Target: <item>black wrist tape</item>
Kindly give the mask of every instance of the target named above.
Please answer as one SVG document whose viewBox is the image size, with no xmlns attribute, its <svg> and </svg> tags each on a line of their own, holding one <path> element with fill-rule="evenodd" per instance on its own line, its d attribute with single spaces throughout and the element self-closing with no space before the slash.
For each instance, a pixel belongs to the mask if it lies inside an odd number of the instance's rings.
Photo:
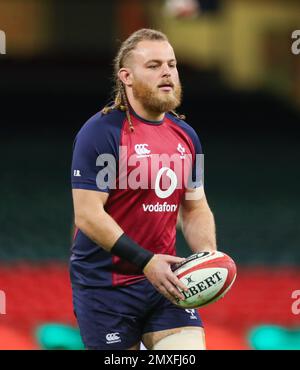
<svg viewBox="0 0 300 370">
<path fill-rule="evenodd" d="M 154 255 L 153 253 L 143 248 L 136 243 L 131 239 L 130 239 L 124 232 L 111 249 L 111 253 L 137 266 L 142 270 L 143 270 L 146 265 Z"/>
</svg>

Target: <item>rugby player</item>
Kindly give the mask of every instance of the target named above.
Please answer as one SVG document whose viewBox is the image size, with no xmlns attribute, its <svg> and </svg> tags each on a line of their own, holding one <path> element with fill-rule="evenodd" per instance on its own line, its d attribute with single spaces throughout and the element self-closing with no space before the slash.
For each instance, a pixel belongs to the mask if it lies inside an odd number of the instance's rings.
<svg viewBox="0 0 300 370">
<path fill-rule="evenodd" d="M 216 242 L 214 218 L 206 199 L 197 168 L 196 157 L 202 154 L 201 144 L 195 131 L 174 111 L 181 103 L 181 88 L 174 51 L 164 33 L 150 29 L 140 29 L 122 43 L 114 62 L 115 78 L 115 94 L 113 103 L 106 106 L 87 121 L 79 131 L 74 142 L 72 166 L 72 189 L 76 229 L 73 242 L 70 266 L 74 308 L 83 341 L 87 349 L 139 349 L 141 341 L 147 349 L 205 349 L 205 339 L 202 321 L 197 310 L 185 310 L 175 305 L 177 299 L 185 299 L 179 289 L 187 291 L 187 286 L 180 281 L 172 271 L 171 265 L 185 261 L 176 255 L 175 245 L 177 216 L 180 208 L 183 234 L 192 252 L 216 250 Z"/>
</svg>

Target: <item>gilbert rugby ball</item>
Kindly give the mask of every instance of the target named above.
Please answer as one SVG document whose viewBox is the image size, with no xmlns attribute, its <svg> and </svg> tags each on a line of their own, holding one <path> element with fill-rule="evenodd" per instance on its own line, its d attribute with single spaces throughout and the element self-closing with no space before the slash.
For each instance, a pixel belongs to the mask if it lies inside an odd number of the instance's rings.
<svg viewBox="0 0 300 370">
<path fill-rule="evenodd" d="M 172 269 L 175 274 L 189 289 L 187 292 L 181 291 L 185 298 L 184 300 L 177 300 L 177 305 L 185 309 L 188 308 L 199 308 L 217 301 L 221 298 L 228 292 L 235 280 L 236 276 L 236 266 L 233 260 L 227 255 L 219 251 L 214 251 L 210 252 L 203 252 L 191 255 L 184 262 L 172 266 Z"/>
</svg>

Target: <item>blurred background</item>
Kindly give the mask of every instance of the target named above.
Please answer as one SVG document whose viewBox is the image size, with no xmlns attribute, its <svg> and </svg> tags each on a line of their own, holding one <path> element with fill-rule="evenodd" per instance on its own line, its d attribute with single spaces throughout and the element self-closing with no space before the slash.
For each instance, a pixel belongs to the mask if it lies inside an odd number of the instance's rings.
<svg viewBox="0 0 300 370">
<path fill-rule="evenodd" d="M 184 91 L 183 105 L 179 111 L 187 115 L 187 120 L 198 132 L 205 154 L 205 182 L 207 197 L 216 218 L 219 249 L 230 255 L 238 264 L 238 277 L 231 291 L 221 301 L 200 310 L 206 327 L 208 349 L 262 349 L 266 348 L 291 349 L 300 348 L 300 272 L 299 178 L 300 70 L 300 54 L 294 53 L 292 33 L 300 28 L 300 4 L 298 0 L 144 0 L 71 0 L 0 0 L 0 28 L 7 52 L 0 55 L 0 265 L 0 349 L 82 348 L 72 310 L 68 265 L 71 244 L 73 212 L 70 185 L 70 166 L 74 136 L 86 120 L 110 101 L 112 85 L 112 60 L 121 42 L 134 31 L 143 27 L 157 28 L 167 34 L 175 50 Z M 191 254 L 178 230 L 177 254 L 185 256 Z"/>
</svg>

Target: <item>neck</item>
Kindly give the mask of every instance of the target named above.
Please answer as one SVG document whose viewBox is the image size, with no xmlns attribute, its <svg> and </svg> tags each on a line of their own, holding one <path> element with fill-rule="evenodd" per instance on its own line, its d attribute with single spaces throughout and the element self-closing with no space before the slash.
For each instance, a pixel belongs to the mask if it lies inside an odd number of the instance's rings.
<svg viewBox="0 0 300 370">
<path fill-rule="evenodd" d="M 130 105 L 137 115 L 141 117 L 146 120 L 155 121 L 159 121 L 163 120 L 165 113 L 160 113 L 149 110 L 144 107 L 141 103 L 134 99 L 129 99 L 129 101 Z"/>
</svg>

